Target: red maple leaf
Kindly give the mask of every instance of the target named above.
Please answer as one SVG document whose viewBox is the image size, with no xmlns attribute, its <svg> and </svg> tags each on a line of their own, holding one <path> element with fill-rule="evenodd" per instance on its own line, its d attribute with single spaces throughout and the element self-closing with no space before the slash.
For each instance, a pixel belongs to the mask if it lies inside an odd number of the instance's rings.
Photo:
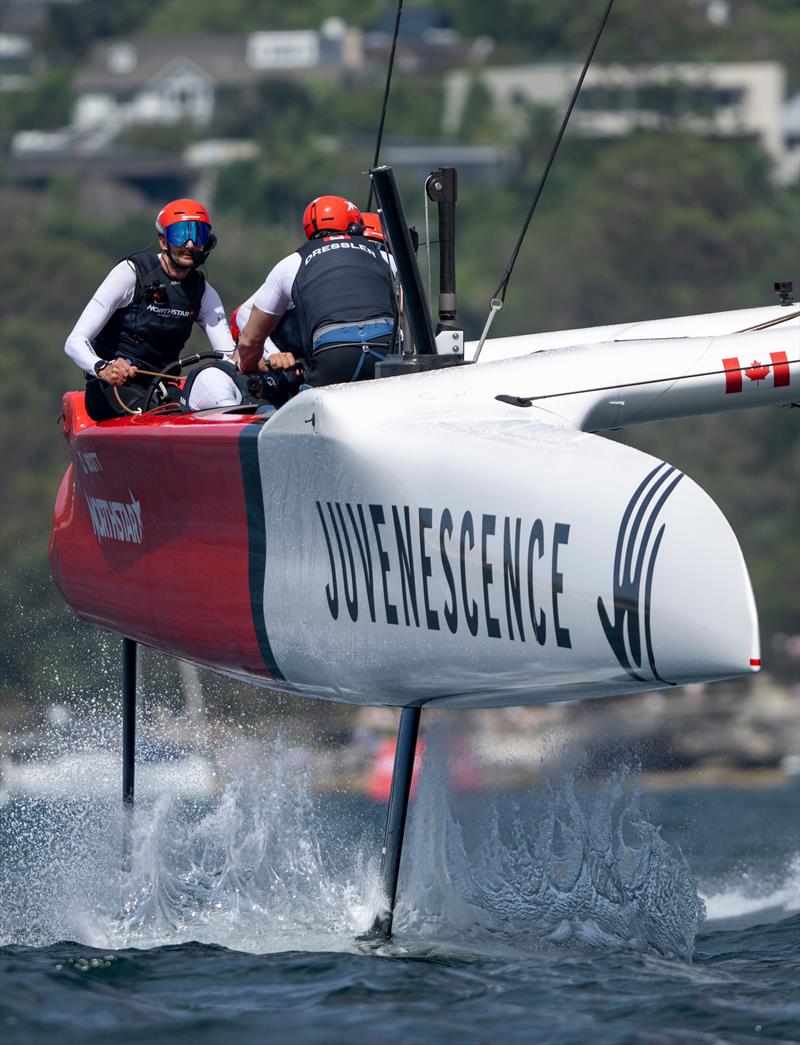
<svg viewBox="0 0 800 1045">
<path fill-rule="evenodd" d="M 758 382 L 765 379 L 769 373 L 770 369 L 769 365 L 761 365 L 759 361 L 752 361 L 750 368 L 746 369 L 745 372 L 746 376 L 752 381 Z"/>
</svg>

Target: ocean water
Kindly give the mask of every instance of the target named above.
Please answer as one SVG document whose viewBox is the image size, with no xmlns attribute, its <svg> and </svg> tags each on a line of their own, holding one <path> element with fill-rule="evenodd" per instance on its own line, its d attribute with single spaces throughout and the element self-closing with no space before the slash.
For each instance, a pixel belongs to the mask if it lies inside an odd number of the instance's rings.
<svg viewBox="0 0 800 1045">
<path fill-rule="evenodd" d="M 0 885 L 0 1041 L 5 1045 L 73 1043 L 322 1043 L 367 1040 L 431 1043 L 582 1042 L 800 1042 L 800 797 L 796 780 L 773 789 L 642 790 L 635 773 L 620 765 L 599 782 L 566 771 L 527 791 L 451 794 L 443 743 L 431 736 L 408 823 L 393 940 L 375 947 L 357 941 L 380 906 L 379 857 L 385 808 L 354 794 L 315 794 L 296 751 L 278 740 L 264 758 L 243 747 L 219 796 L 192 800 L 153 788 L 143 794 L 134 820 L 131 869 L 120 871 L 122 831 L 114 760 L 97 759 L 93 793 L 58 799 L 6 794 L 0 813 L 3 876 Z"/>
</svg>

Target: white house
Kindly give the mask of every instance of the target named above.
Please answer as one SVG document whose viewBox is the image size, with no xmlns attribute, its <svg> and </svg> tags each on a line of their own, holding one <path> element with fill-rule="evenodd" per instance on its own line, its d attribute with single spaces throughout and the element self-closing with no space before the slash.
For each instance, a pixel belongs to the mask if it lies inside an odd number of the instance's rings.
<svg viewBox="0 0 800 1045">
<path fill-rule="evenodd" d="M 33 51 L 31 41 L 26 37 L 15 34 L 0 32 L 0 91 L 22 89 L 30 83 L 32 69 Z"/>
<path fill-rule="evenodd" d="M 570 133 L 593 137 L 622 137 L 637 129 L 655 129 L 668 126 L 700 135 L 755 136 L 780 169 L 787 150 L 783 126 L 786 82 L 784 67 L 776 61 L 743 63 L 665 63 L 639 66 L 591 65 L 570 123 Z M 479 82 L 488 92 L 498 117 L 506 123 L 510 138 L 525 132 L 533 105 L 551 108 L 560 120 L 580 74 L 580 65 L 570 61 L 453 72 L 446 78 L 444 128 L 447 134 L 456 134 L 469 115 L 467 109 L 472 85 Z"/>
<path fill-rule="evenodd" d="M 221 88 L 240 89 L 272 75 L 284 75 L 311 70 L 327 70 L 335 75 L 356 66 L 360 60 L 360 31 L 347 28 L 339 19 L 328 19 L 320 30 L 260 32 L 247 36 L 221 35 L 129 41 L 118 41 L 96 45 L 76 81 L 73 125 L 78 134 L 110 127 L 120 131 L 124 126 L 147 124 L 172 124 L 185 120 L 200 128 L 211 122 Z"/>
</svg>

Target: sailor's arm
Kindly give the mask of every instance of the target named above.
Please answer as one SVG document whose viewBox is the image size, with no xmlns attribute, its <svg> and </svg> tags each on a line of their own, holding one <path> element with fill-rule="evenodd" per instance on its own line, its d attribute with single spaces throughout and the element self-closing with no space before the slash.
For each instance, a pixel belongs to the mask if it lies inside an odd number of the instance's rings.
<svg viewBox="0 0 800 1045">
<path fill-rule="evenodd" d="M 231 334 L 221 299 L 218 293 L 210 284 L 206 283 L 200 306 L 198 310 L 197 322 L 205 332 L 214 351 L 224 353 L 226 358 L 230 359 L 236 347 Z"/>
<path fill-rule="evenodd" d="M 101 359 L 92 347 L 92 341 L 99 334 L 115 311 L 130 304 L 133 299 L 136 283 L 135 271 L 126 260 L 114 267 L 97 290 L 79 318 L 65 343 L 65 353 L 84 372 L 91 374 Z M 136 373 L 136 369 L 124 359 L 119 358 L 96 373 L 98 377 L 110 384 L 120 385 Z"/>
<path fill-rule="evenodd" d="M 238 342 L 239 366 L 243 373 L 256 372 L 264 349 L 264 343 L 276 328 L 283 315 L 292 305 L 292 287 L 300 262 L 300 254 L 294 253 L 281 260 L 271 271 L 262 285 L 252 297 L 252 311 Z M 270 357 L 269 364 L 277 369 L 284 369 L 294 365 L 295 361 L 291 353 L 278 353 Z"/>
<path fill-rule="evenodd" d="M 258 364 L 264 349 L 264 342 L 272 333 L 279 323 L 281 316 L 265 312 L 254 305 L 246 326 L 242 332 L 238 343 L 239 367 L 243 373 L 252 373 L 258 371 Z"/>
</svg>

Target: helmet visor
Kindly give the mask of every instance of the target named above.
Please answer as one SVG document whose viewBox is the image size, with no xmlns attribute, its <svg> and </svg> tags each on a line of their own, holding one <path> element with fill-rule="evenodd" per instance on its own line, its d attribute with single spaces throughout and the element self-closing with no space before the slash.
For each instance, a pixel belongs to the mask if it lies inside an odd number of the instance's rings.
<svg viewBox="0 0 800 1045">
<path fill-rule="evenodd" d="M 208 242 L 211 227 L 208 223 L 194 220 L 187 220 L 170 224 L 165 231 L 165 237 L 171 246 L 183 246 L 190 240 L 197 246 L 203 246 Z"/>
</svg>

